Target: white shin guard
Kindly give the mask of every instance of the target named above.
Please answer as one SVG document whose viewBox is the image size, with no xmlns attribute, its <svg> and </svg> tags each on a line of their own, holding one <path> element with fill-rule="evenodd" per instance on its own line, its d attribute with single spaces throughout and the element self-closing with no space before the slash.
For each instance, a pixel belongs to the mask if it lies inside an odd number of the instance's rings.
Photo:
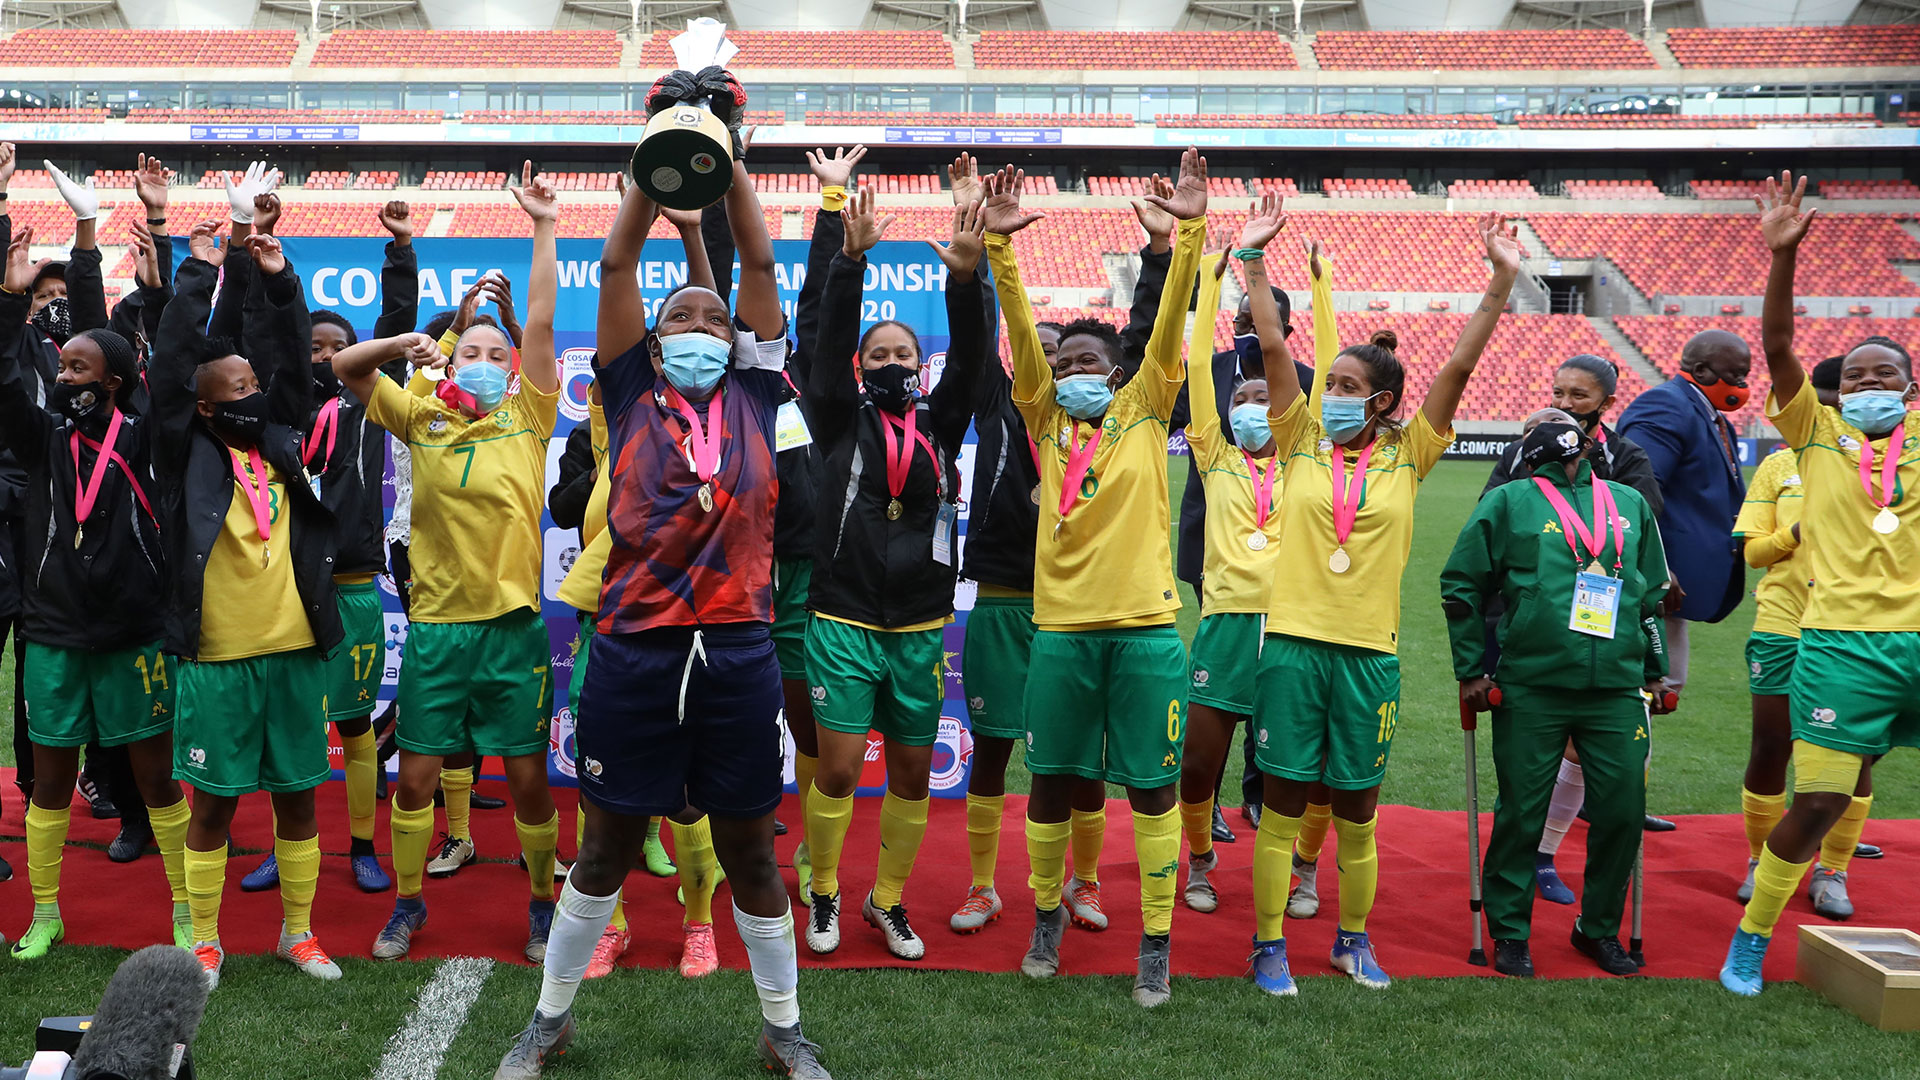
<svg viewBox="0 0 1920 1080">
<path fill-rule="evenodd" d="M 561 891 L 549 937 L 537 1013 L 548 1017 L 559 1016 L 570 1008 L 599 939 L 609 922 L 619 896 L 619 892 L 603 897 L 594 897 L 577 892 L 569 881 Z"/>
<path fill-rule="evenodd" d="M 791 910 L 776 918 L 766 918 L 746 914 L 735 904 L 732 909 L 735 924 L 747 951 L 751 970 L 765 1021 L 776 1027 L 791 1027 L 799 1023 L 800 1015 L 797 997 L 797 955 Z"/>
</svg>

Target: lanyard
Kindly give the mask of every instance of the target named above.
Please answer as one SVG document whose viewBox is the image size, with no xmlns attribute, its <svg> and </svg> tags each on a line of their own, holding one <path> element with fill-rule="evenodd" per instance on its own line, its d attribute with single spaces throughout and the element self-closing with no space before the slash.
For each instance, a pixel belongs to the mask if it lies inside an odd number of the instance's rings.
<svg viewBox="0 0 1920 1080">
<path fill-rule="evenodd" d="M 1364 478 L 1376 442 L 1369 442 L 1359 453 L 1350 479 L 1346 476 L 1344 447 L 1337 444 L 1332 449 L 1332 512 L 1337 547 L 1343 548 L 1354 527 L 1364 490 Z"/>
<path fill-rule="evenodd" d="M 1533 480 L 1559 515 L 1563 531 L 1577 563 L 1580 555 L 1579 543 L 1585 545 L 1595 565 L 1599 562 L 1606 541 L 1606 523 L 1611 522 L 1616 555 L 1614 566 L 1616 573 L 1623 565 L 1623 531 L 1616 505 L 1605 482 L 1597 479 L 1591 483 L 1593 495 L 1593 522 L 1591 531 L 1584 525 L 1571 505 L 1550 481 L 1535 476 Z"/>
<path fill-rule="evenodd" d="M 119 464 L 139 504 L 158 530 L 158 522 L 148 499 L 138 481 L 131 465 L 117 452 L 111 439 L 105 443 L 100 443 L 76 431 L 71 442 L 76 464 L 76 483 L 78 487 L 78 445 L 82 443 Z"/>
<path fill-rule="evenodd" d="M 319 410 L 312 430 L 302 442 L 302 464 L 312 464 L 321 435 L 325 434 L 325 455 L 323 462 L 332 459 L 339 427 L 338 415 L 341 401 L 335 396 L 324 403 Z"/>
<path fill-rule="evenodd" d="M 252 508 L 258 534 L 263 543 L 262 566 L 266 566 L 271 550 L 263 545 L 270 539 L 272 521 L 270 510 L 270 477 L 257 448 L 248 448 L 247 461 L 252 470 L 252 477 L 257 478 L 257 487 L 242 463 L 238 453 L 230 451 L 230 460 L 235 476 L 239 480 Z"/>
<path fill-rule="evenodd" d="M 1277 453 L 1269 461 L 1267 468 L 1263 474 L 1255 458 L 1243 451 L 1253 488 L 1257 519 L 1257 527 L 1264 528 L 1270 514 L 1272 503 L 1272 494 L 1280 463 Z"/>
<path fill-rule="evenodd" d="M 710 483 L 718 467 L 721 444 L 725 435 L 722 388 L 716 387 L 709 404 L 708 415 L 709 423 L 704 432 L 697 412 L 676 389 L 669 385 L 664 390 L 665 400 L 679 413 L 689 426 L 686 449 L 689 464 L 703 484 Z"/>
<path fill-rule="evenodd" d="M 1871 481 L 1874 466 L 1875 454 L 1870 441 L 1863 437 L 1861 444 L 1860 463 L 1860 482 L 1873 506 L 1884 509 L 1891 503 L 1896 488 L 1903 428 L 1896 428 L 1894 437 L 1889 439 L 1888 453 L 1880 465 L 1880 481 L 1881 494 L 1876 497 Z"/>
<path fill-rule="evenodd" d="M 88 482 L 82 483 L 79 448 L 83 437 L 77 429 L 71 434 L 70 447 L 75 469 L 75 512 L 76 530 L 74 547 L 79 548 L 85 522 L 96 503 L 104 482 L 108 461 L 117 456 L 111 451 L 123 422 L 123 415 L 117 407 L 112 412 L 104 444 L 96 444 L 96 459 Z"/>
<path fill-rule="evenodd" d="M 883 419 L 882 432 L 885 445 L 886 477 L 890 498 L 897 502 L 904 488 L 910 470 L 914 444 L 918 443 L 926 448 L 937 472 L 941 472 L 938 458 L 926 436 L 917 431 L 917 409 L 910 409 L 904 420 L 885 410 L 877 410 Z M 892 433 L 897 430 L 902 434 L 899 443 L 895 444 Z M 936 476 L 937 482 L 944 478 Z"/>
<path fill-rule="evenodd" d="M 1097 425 L 1084 448 L 1076 446 L 1078 420 L 1070 421 L 1068 445 L 1068 459 L 1062 483 L 1058 507 L 1059 519 L 1054 528 L 1055 535 L 1067 518 L 1073 506 L 1102 439 L 1105 426 Z"/>
</svg>

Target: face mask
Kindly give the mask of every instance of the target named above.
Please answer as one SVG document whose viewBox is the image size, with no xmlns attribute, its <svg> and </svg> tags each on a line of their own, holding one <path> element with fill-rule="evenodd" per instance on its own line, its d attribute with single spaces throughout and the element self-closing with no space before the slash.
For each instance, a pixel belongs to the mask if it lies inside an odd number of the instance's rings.
<svg viewBox="0 0 1920 1080">
<path fill-rule="evenodd" d="M 256 445 L 263 435 L 266 424 L 266 398 L 263 392 L 256 391 L 248 396 L 215 404 L 209 422 L 215 432 L 231 443 L 242 445 Z"/>
<path fill-rule="evenodd" d="M 919 372 L 899 363 L 889 363 L 879 368 L 861 371 L 868 398 L 881 408 L 897 414 L 903 414 L 919 395 Z"/>
<path fill-rule="evenodd" d="M 63 345 L 70 339 L 72 332 L 70 305 L 69 299 L 63 296 L 54 298 L 32 315 L 29 321 L 58 344 Z"/>
<path fill-rule="evenodd" d="M 683 393 L 705 394 L 711 391 L 725 373 L 732 356 L 732 344 L 710 335 L 694 331 L 659 337 L 663 373 L 670 384 Z"/>
<path fill-rule="evenodd" d="M 1080 420 L 1090 420 L 1105 414 L 1112 401 L 1114 393 L 1107 376 L 1085 373 L 1060 377 L 1054 383 L 1056 400 L 1069 415 Z"/>
<path fill-rule="evenodd" d="M 1851 426 L 1867 434 L 1876 436 L 1888 433 L 1904 421 L 1907 408 L 1904 391 L 1873 389 L 1842 395 L 1840 409 L 1842 419 Z"/>
<path fill-rule="evenodd" d="M 1689 372 L 1683 372 L 1681 376 L 1699 387 L 1716 410 L 1726 413 L 1735 412 L 1747 403 L 1751 394 L 1751 388 L 1746 386 L 1737 387 L 1726 381 L 1716 377 L 1710 382 L 1703 383 Z"/>
<path fill-rule="evenodd" d="M 1366 426 L 1368 419 L 1367 405 L 1372 396 L 1364 397 L 1341 396 L 1323 392 L 1321 400 L 1321 421 L 1328 436 L 1334 443 L 1345 443 L 1359 434 Z"/>
<path fill-rule="evenodd" d="M 1602 414 L 1602 410 L 1594 410 L 1590 412 L 1577 412 L 1570 410 L 1564 410 L 1575 419 L 1585 431 L 1592 432 L 1598 424 Z"/>
<path fill-rule="evenodd" d="M 1523 440 L 1520 455 L 1522 461 L 1530 470 L 1537 471 L 1542 467 L 1576 459 L 1583 453 L 1584 441 L 1580 429 L 1574 425 L 1561 422 L 1549 421 L 1538 424 Z"/>
<path fill-rule="evenodd" d="M 342 384 L 333 370 L 330 362 L 312 363 L 311 368 L 314 382 L 316 399 L 322 401 L 338 396 Z"/>
<path fill-rule="evenodd" d="M 102 382 L 98 380 L 84 384 L 52 383 L 47 390 L 47 406 L 55 412 L 77 423 L 95 415 L 109 402 L 109 395 Z"/>
<path fill-rule="evenodd" d="M 1272 440 L 1267 407 L 1252 402 L 1233 407 L 1229 415 L 1230 427 L 1238 445 L 1249 452 L 1261 450 Z"/>
<path fill-rule="evenodd" d="M 474 361 L 463 366 L 455 372 L 452 380 L 455 385 L 472 397 L 481 414 L 493 411 L 505 397 L 508 381 L 507 373 L 493 364 L 483 361 Z"/>
</svg>

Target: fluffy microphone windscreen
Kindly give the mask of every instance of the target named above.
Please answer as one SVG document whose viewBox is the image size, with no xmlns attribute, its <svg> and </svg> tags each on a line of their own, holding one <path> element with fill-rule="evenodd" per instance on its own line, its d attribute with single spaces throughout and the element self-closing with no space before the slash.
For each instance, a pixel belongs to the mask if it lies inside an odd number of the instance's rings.
<svg viewBox="0 0 1920 1080">
<path fill-rule="evenodd" d="M 210 994 L 204 971 L 191 953 L 176 947 L 156 945 L 138 951 L 120 966 L 106 987 L 91 1026 L 76 1049 L 71 1075 L 79 1080 L 171 1080 L 179 1063 L 181 1049 L 190 1043 L 200 1023 Z"/>
</svg>

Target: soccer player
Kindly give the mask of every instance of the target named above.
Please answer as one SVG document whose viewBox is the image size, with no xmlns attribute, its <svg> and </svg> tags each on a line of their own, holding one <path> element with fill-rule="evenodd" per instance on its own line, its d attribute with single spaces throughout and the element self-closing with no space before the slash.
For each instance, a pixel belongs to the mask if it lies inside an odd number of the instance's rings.
<svg viewBox="0 0 1920 1080">
<path fill-rule="evenodd" d="M 1668 572 L 1653 511 L 1633 488 L 1594 476 L 1589 436 L 1572 415 L 1553 408 L 1530 416 L 1517 461 L 1524 476 L 1484 496 L 1460 534 L 1439 580 L 1463 706 L 1485 712 L 1496 680 L 1504 700 L 1494 708 L 1493 749 L 1500 790 L 1484 873 L 1486 918 L 1495 944 L 1494 968 L 1505 975 L 1534 976 L 1529 944 L 1537 843 L 1564 748 L 1570 738 L 1580 754 L 1592 790 L 1584 905 L 1570 942 L 1610 975 L 1631 975 L 1640 970 L 1616 937 L 1631 873 L 1639 852 L 1645 800 L 1646 690 L 1656 702 L 1666 693 L 1657 606 L 1668 585 Z M 1485 630 L 1488 600 L 1497 594 L 1506 601 L 1497 629 L 1499 659 L 1490 665 Z"/>
<path fill-rule="evenodd" d="M 1037 917 L 1022 971 L 1035 978 L 1059 972 L 1059 945 L 1069 917 L 1060 900 L 1073 791 L 1082 779 L 1124 784 L 1133 810 L 1143 921 L 1133 999 L 1149 1009 L 1170 999 L 1170 928 L 1180 840 L 1175 788 L 1182 744 L 1186 656 L 1172 621 L 1179 607 L 1167 539 L 1171 526 L 1166 477 L 1166 426 L 1185 375 L 1181 352 L 1188 306 L 1205 236 L 1207 163 L 1189 147 L 1174 194 L 1147 198 L 1180 221 L 1172 266 L 1141 374 L 1120 387 L 1122 350 L 1118 335 L 1106 324 L 1086 319 L 1066 326 L 1052 362 L 1043 354 L 1010 236 L 1045 216 L 1020 207 L 1025 174 L 1009 167 L 990 177 L 984 207 L 986 246 L 1014 357 L 1014 399 L 1036 441 L 1041 462 L 1041 518 L 1035 568 L 1035 623 L 1032 670 L 1026 686 L 1027 764 L 1034 777 L 1026 832 Z"/>
<path fill-rule="evenodd" d="M 313 790 L 330 775 L 326 742 L 326 655 L 343 637 L 333 590 L 334 520 L 311 487 L 299 454 L 314 385 L 307 373 L 311 331 L 300 283 L 273 236 L 249 236 L 245 260 L 217 246 L 217 221 L 205 221 L 190 231 L 191 256 L 178 269 L 175 296 L 163 312 L 147 375 L 151 404 L 153 471 L 171 581 L 164 650 L 179 657 L 173 774 L 196 789 L 184 858 L 184 885 L 191 913 L 193 952 L 215 986 L 225 957 L 217 925 L 226 872 L 228 829 L 241 795 L 264 789 L 272 798 L 284 923 L 275 954 L 316 978 L 338 979 L 341 973 L 311 933 L 311 912 L 320 861 Z M 215 280 L 224 262 L 230 279 L 251 273 L 245 333 L 251 358 L 240 356 L 228 340 L 205 337 Z"/>
<path fill-rule="evenodd" d="M 1803 494 L 1800 527 L 1813 586 L 1807 597 L 1789 694 L 1795 795 L 1785 815 L 1769 834 L 1753 872 L 1754 889 L 1719 976 L 1724 987 L 1743 996 L 1761 993 L 1763 961 L 1778 918 L 1826 836 L 1850 810 L 1865 759 L 1899 746 L 1920 746 L 1920 577 L 1920 501 L 1902 495 L 1920 481 L 1920 419 L 1909 409 L 1919 392 L 1907 350 L 1886 339 L 1870 338 L 1846 353 L 1841 365 L 1838 410 L 1821 405 L 1793 348 L 1793 282 L 1797 253 L 1818 211 L 1800 209 L 1807 181 L 1784 171 L 1755 202 L 1761 207 L 1760 232 L 1772 256 L 1762 315 L 1763 348 L 1773 386 L 1767 413 L 1799 457 Z"/>
<path fill-rule="evenodd" d="M 1298 588 L 1274 591 L 1261 654 L 1255 701 L 1256 759 L 1267 777 L 1254 863 L 1256 923 L 1252 976 L 1261 990 L 1284 997 L 1297 992 L 1285 958 L 1284 925 L 1291 848 L 1303 822 L 1310 782 L 1322 779 L 1331 790 L 1340 877 L 1340 923 L 1331 964 L 1372 989 L 1390 985 L 1365 929 L 1377 887 L 1376 807 L 1398 714 L 1400 682 L 1397 648 L 1400 585 L 1411 545 L 1414 504 L 1422 481 L 1452 440 L 1453 414 L 1510 294 L 1524 251 L 1499 213 L 1480 218 L 1479 237 L 1493 277 L 1410 423 L 1395 419 L 1405 394 L 1405 372 L 1392 331 L 1377 331 L 1369 343 L 1335 350 L 1331 287 L 1316 248 L 1310 248 L 1317 377 L 1310 395 L 1289 378 L 1269 382 L 1269 410 L 1277 453 L 1286 455 L 1286 482 L 1280 504 L 1280 577 Z M 1262 260 L 1245 263 L 1257 321 L 1278 324 Z M 1255 215 L 1242 230 L 1240 248 L 1264 247 L 1285 226 L 1284 214 Z"/>
<path fill-rule="evenodd" d="M 1209 876 L 1219 863 L 1213 848 L 1216 784 L 1232 744 L 1235 725 L 1250 718 L 1263 629 L 1279 550 L 1279 516 L 1275 511 L 1284 486 L 1267 417 L 1268 388 L 1265 378 L 1248 378 L 1232 391 L 1228 430 L 1223 432 L 1216 407 L 1212 339 L 1228 253 L 1223 252 L 1211 275 L 1201 286 L 1189 349 L 1188 398 L 1195 403 L 1186 435 L 1194 466 L 1207 490 L 1202 619 L 1192 647 L 1187 738 L 1180 780 L 1180 813 L 1189 845 L 1189 878 L 1183 898 L 1190 909 L 1207 914 L 1218 908 L 1217 890 Z M 1267 194 L 1254 211 L 1257 218 L 1280 214 L 1280 196 Z M 1262 354 L 1281 356 L 1285 344 L 1262 340 Z M 1260 329 L 1285 336 L 1278 319 Z M 1240 249 L 1259 259 L 1263 248 Z"/>
<path fill-rule="evenodd" d="M 432 798 L 443 756 L 468 750 L 501 757 L 515 809 L 515 825 L 527 863 L 532 895 L 525 955 L 533 964 L 542 961 L 552 920 L 558 822 L 546 779 L 551 693 L 547 631 L 539 613 L 540 521 L 548 444 L 561 392 L 552 329 L 557 292 L 554 191 L 527 163 L 513 194 L 532 221 L 534 240 L 525 349 L 517 352 L 504 330 L 474 325 L 459 338 L 451 356 L 418 347 L 424 335 L 364 343 L 335 354 L 332 368 L 377 424 L 407 442 L 412 453 L 413 523 L 410 557 L 414 580 L 407 654 L 399 686 L 401 768 L 393 796 L 391 827 L 399 899 L 371 951 L 376 959 L 403 959 L 427 915 L 420 887 L 433 823 Z M 415 366 L 448 367 L 452 372 L 431 397 L 416 396 L 379 373 L 379 366 L 403 355 Z"/>
<path fill-rule="evenodd" d="M 821 449 L 820 487 L 836 496 L 819 501 L 806 656 L 821 754 L 807 809 L 807 839 L 814 865 L 806 943 L 815 954 L 831 953 L 840 945 L 838 869 L 871 729 L 884 736 L 887 790 L 880 814 L 881 847 L 874 886 L 862 904 L 862 918 L 882 932 L 889 952 L 902 959 L 921 959 L 926 945 L 910 925 L 902 894 L 927 826 L 929 774 L 944 685 L 942 627 L 952 619 L 960 478 L 955 460 L 971 417 L 975 389 L 987 342 L 983 288 L 974 274 L 982 248 L 979 202 L 954 209 L 951 243 L 935 248 L 949 272 L 944 289 L 951 337 L 943 376 L 931 391 L 923 390 L 924 358 L 917 333 L 903 323 L 886 319 L 859 333 L 866 255 L 894 219 L 877 215 L 873 190 L 862 189 L 842 212 L 846 236 L 824 284 L 817 356 L 812 360 L 806 394 L 808 420 Z M 857 354 L 859 372 L 841 360 Z"/>
</svg>

